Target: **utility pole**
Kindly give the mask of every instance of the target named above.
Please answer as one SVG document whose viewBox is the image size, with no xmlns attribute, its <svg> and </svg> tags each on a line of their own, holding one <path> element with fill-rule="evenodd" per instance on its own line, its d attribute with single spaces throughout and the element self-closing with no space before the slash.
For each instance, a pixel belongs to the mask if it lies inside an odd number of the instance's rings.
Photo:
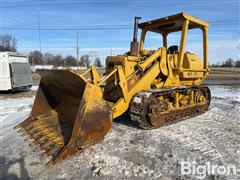
<svg viewBox="0 0 240 180">
<path fill-rule="evenodd" d="M 78 30 L 77 32 L 77 70 L 79 70 L 79 36 L 78 38 L 79 34 L 78 36 Z"/>
<path fill-rule="evenodd" d="M 92 50 L 89 52 L 90 60 L 91 58 L 90 65 L 93 64 L 94 64 L 95 61 L 97 56 L 97 51 L 96 50 Z M 94 60 L 94 58 L 95 58 L 95 59 Z"/>
<path fill-rule="evenodd" d="M 39 46 L 40 50 L 39 48 L 40 52 L 42 51 L 41 42 L 41 35 L 40 26 L 40 22 L 39 11 L 37 10 L 38 26 L 38 30 L 39 38 Z"/>
</svg>

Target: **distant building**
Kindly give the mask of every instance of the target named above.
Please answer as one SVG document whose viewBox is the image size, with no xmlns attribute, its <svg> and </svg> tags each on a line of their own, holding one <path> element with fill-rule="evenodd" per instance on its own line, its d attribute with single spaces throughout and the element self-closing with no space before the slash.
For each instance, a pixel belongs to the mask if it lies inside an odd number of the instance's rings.
<svg viewBox="0 0 240 180">
<path fill-rule="evenodd" d="M 0 91 L 9 91 L 9 90 L 13 91 L 23 89 L 27 89 L 31 87 L 32 85 L 32 78 L 31 71 L 28 59 L 29 58 L 25 55 L 20 53 L 12 52 L 0 52 Z"/>
</svg>

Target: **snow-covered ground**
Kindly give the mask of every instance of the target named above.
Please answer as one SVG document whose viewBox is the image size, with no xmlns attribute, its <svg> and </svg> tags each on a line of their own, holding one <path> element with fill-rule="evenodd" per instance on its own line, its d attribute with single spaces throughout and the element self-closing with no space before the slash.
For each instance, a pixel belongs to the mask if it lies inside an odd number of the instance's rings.
<svg viewBox="0 0 240 180">
<path fill-rule="evenodd" d="M 240 102 L 240 88 L 228 86 L 210 86 L 211 92 L 213 97 L 215 97 L 227 99 Z"/>
<path fill-rule="evenodd" d="M 37 85 L 33 85 L 31 88 L 32 91 L 37 91 L 38 87 Z"/>
<path fill-rule="evenodd" d="M 45 161 L 39 160 L 37 153 L 32 150 L 24 140 L 12 127 L 22 121 L 29 115 L 35 95 L 24 97 L 19 96 L 14 98 L 8 95 L 1 95 L 0 114 L 0 144 L 1 148 L 0 161 L 0 179 L 101 179 L 183 179 L 187 178 L 191 179 L 195 179 L 197 175 L 184 176 L 180 174 L 180 162 L 186 161 L 195 163 L 201 165 L 208 162 L 218 165 L 234 165 L 240 168 L 240 89 L 231 87 L 219 86 L 211 86 L 212 100 L 209 111 L 199 116 L 172 125 L 149 131 L 138 129 L 131 122 L 127 116 L 123 116 L 117 120 L 103 142 L 94 146 L 75 156 L 51 168 L 45 167 Z M 207 175 L 207 179 L 228 179 L 232 178 L 239 179 L 240 177 L 234 176 L 229 176 Z M 37 86 L 32 89 L 37 90 Z"/>
</svg>

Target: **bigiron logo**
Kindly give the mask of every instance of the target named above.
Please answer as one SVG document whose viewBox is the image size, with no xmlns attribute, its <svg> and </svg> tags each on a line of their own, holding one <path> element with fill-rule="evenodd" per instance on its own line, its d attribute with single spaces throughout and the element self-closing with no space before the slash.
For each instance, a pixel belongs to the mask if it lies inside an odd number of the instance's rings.
<svg viewBox="0 0 240 180">
<path fill-rule="evenodd" d="M 206 164 L 200 165 L 193 161 L 194 162 L 188 162 L 182 161 L 184 162 L 180 162 L 181 170 L 181 175 L 193 175 L 197 178 L 200 179 L 204 179 L 206 176 L 211 175 L 217 175 L 228 176 L 232 176 L 236 175 L 240 173 L 240 168 L 235 165 L 230 164 L 225 166 L 223 165 L 216 165 L 209 162 L 204 163 Z"/>
</svg>

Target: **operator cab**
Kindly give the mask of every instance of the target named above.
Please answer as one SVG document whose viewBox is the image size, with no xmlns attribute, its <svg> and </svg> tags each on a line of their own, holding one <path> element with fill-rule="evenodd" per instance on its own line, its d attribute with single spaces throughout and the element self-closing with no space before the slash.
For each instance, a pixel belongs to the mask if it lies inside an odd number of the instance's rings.
<svg viewBox="0 0 240 180">
<path fill-rule="evenodd" d="M 158 47 L 165 47 L 167 50 L 167 56 L 175 56 L 173 57 L 176 61 L 176 65 L 178 69 L 184 68 L 185 64 L 189 64 L 194 58 L 194 61 L 201 61 L 197 62 L 203 69 L 208 70 L 208 28 L 209 26 L 207 22 L 198 19 L 185 13 L 180 13 L 175 15 L 169 16 L 162 18 L 153 20 L 138 24 L 138 28 L 142 29 L 139 51 L 139 55 L 144 56 L 151 51 L 144 49 L 144 46 L 147 33 L 152 32 L 162 35 L 162 40 L 163 44 Z M 201 29 L 203 37 L 203 63 L 198 56 L 185 50 L 188 31 L 188 30 L 192 29 Z M 172 44 L 168 47 L 169 39 L 169 35 L 176 32 L 180 32 L 181 37 L 179 45 Z"/>
</svg>

